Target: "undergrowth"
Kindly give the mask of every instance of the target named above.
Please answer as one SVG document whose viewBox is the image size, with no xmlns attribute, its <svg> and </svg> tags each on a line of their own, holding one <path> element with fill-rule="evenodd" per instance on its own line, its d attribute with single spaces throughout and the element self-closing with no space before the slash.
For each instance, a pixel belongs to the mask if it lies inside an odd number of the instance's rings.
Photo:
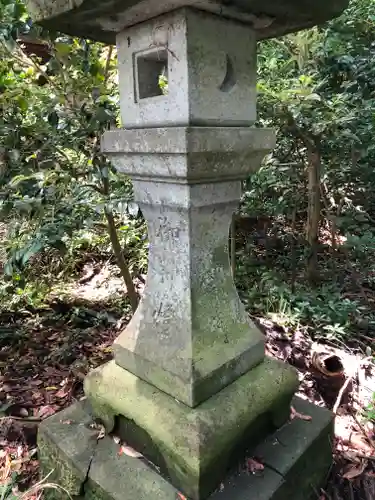
<svg viewBox="0 0 375 500">
<path fill-rule="evenodd" d="M 12 231 L 3 231 L 3 238 L 0 244 L 1 264 L 5 271 L 0 277 L 0 311 L 18 311 L 24 308 L 38 309 L 44 308 L 52 293 L 56 296 L 69 294 L 71 286 L 75 285 L 82 274 L 85 265 L 100 267 L 110 264 L 117 270 L 108 233 L 105 228 L 97 228 L 91 231 L 87 230 L 76 231 L 70 238 L 64 238 L 65 249 L 63 253 L 55 248 L 48 248 L 38 253 L 30 259 L 20 272 L 13 271 L 11 276 L 7 275 L 6 268 L 8 262 L 17 259 L 17 249 L 23 246 L 23 237 L 15 238 Z M 145 224 L 143 219 L 133 219 L 118 228 L 119 238 L 131 272 L 134 277 L 147 271 L 147 236 Z M 118 302 L 120 298 L 113 296 L 113 302 Z"/>
<path fill-rule="evenodd" d="M 290 332 L 301 328 L 314 340 L 321 340 L 343 345 L 352 345 L 366 351 L 375 337 L 375 289 L 373 285 L 375 273 L 374 255 L 368 248 L 364 250 L 356 247 L 349 260 L 345 251 L 345 259 L 339 251 L 334 257 L 329 248 L 322 247 L 319 259 L 321 271 L 319 281 L 312 286 L 306 279 L 304 272 L 304 262 L 305 256 L 303 244 L 292 251 L 289 240 L 284 233 L 268 236 L 271 240 L 270 249 L 266 250 L 264 246 L 250 241 L 240 247 L 237 252 L 236 282 L 242 299 L 253 316 L 266 316 Z M 272 238 L 276 238 L 278 244 L 272 243 Z"/>
</svg>

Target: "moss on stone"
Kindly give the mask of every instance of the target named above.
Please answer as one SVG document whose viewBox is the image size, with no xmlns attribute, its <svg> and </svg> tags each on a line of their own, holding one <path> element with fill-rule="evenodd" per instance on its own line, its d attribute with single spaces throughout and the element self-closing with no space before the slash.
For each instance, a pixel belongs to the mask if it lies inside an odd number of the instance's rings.
<svg viewBox="0 0 375 500">
<path fill-rule="evenodd" d="M 217 485 L 238 449 L 243 449 L 244 445 L 253 446 L 274 428 L 274 423 L 282 424 L 287 417 L 290 400 L 298 385 L 296 374 L 291 367 L 267 358 L 266 361 L 243 376 L 199 406 L 193 409 L 179 402 L 111 362 L 92 372 L 85 380 L 85 392 L 98 416 L 108 422 L 108 412 L 111 407 L 113 417 L 124 416 L 132 425 L 129 435 L 123 436 L 126 441 L 136 447 L 140 447 L 151 460 L 159 460 L 156 465 L 160 466 L 175 486 L 193 499 L 202 498 L 202 492 L 208 495 Z"/>
<path fill-rule="evenodd" d="M 66 488 L 73 500 L 175 500 L 178 496 L 178 490 L 162 477 L 146 460 L 118 454 L 118 447 L 110 436 L 98 441 L 89 424 L 92 420 L 89 407 L 81 402 L 42 422 L 39 436 L 40 458 L 44 473 L 56 472 L 48 479 Z M 293 404 L 298 411 L 313 416 L 310 422 L 295 419 L 282 427 L 249 452 L 262 457 L 266 470 L 260 475 L 250 475 L 244 470 L 239 469 L 233 455 L 231 463 L 233 471 L 219 477 L 224 489 L 209 495 L 203 475 L 198 485 L 200 490 L 188 498 L 198 500 L 243 500 L 247 499 L 258 500 L 313 500 L 329 468 L 331 459 L 332 415 L 327 411 L 295 397 Z M 123 430 L 128 436 L 136 431 L 143 444 L 143 453 L 150 442 L 150 437 L 129 419 Z M 244 446 L 254 433 L 263 434 L 266 421 L 263 414 L 251 423 L 250 435 L 243 434 Z M 45 497 L 49 500 L 67 500 L 67 494 L 60 489 L 46 490 Z M 225 462 L 224 453 L 205 470 L 215 477 Z M 65 423 L 67 418 L 71 418 L 72 424 Z M 161 462 L 156 457 L 155 462 Z"/>
<path fill-rule="evenodd" d="M 44 436 L 39 431 L 38 441 L 40 464 L 40 475 L 41 479 L 48 477 L 48 482 L 59 486 L 59 487 L 45 489 L 43 497 L 47 500 L 66 500 L 67 494 L 64 489 L 72 496 L 79 496 L 81 492 L 81 488 L 83 480 L 82 474 L 77 470 L 66 455 L 61 452 L 57 445 Z"/>
<path fill-rule="evenodd" d="M 93 418 L 89 412 L 88 404 L 80 404 L 71 406 L 42 422 L 39 427 L 38 438 L 39 456 L 41 467 L 41 478 L 49 477 L 47 482 L 57 484 L 60 488 L 46 489 L 45 496 L 49 500 L 66 500 L 68 494 L 72 497 L 78 497 L 82 491 L 82 487 L 97 446 L 97 431 L 90 428 Z"/>
<path fill-rule="evenodd" d="M 187 324 L 186 335 L 189 339 L 190 352 L 186 349 L 182 352 L 168 354 L 162 364 L 154 362 L 153 358 L 156 349 L 162 350 L 160 346 L 155 345 L 145 348 L 144 343 L 150 344 L 150 336 L 155 335 L 154 344 L 159 334 L 151 323 L 149 335 L 139 334 L 135 345 L 129 346 L 127 329 L 116 340 L 114 347 L 116 360 L 118 364 L 188 405 L 193 407 L 210 397 L 256 365 L 264 360 L 264 336 L 252 322 L 239 298 L 230 275 L 228 262 L 220 280 L 216 274 L 211 280 L 214 284 L 208 287 L 203 283 L 195 283 L 191 292 L 191 325 Z M 184 366 L 190 365 L 190 369 L 179 370 L 182 354 Z"/>
</svg>

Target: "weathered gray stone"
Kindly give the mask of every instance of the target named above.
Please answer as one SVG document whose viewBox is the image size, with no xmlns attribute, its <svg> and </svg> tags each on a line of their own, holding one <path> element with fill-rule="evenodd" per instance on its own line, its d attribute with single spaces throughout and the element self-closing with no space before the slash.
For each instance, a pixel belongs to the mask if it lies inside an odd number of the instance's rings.
<svg viewBox="0 0 375 500">
<path fill-rule="evenodd" d="M 228 236 L 231 217 L 237 206 L 241 195 L 241 181 L 249 170 L 256 170 L 265 154 L 273 147 L 275 139 L 273 131 L 247 128 L 211 128 L 201 127 L 114 131 L 104 134 L 102 149 L 120 172 L 130 175 L 134 182 L 134 195 L 147 221 L 150 244 L 147 286 L 138 309 L 126 329 L 117 339 L 114 346 L 116 363 L 190 406 L 194 406 L 217 392 L 264 359 L 264 336 L 250 320 L 239 298 L 232 279 L 228 255 Z"/>
<path fill-rule="evenodd" d="M 176 489 L 159 475 L 145 461 L 129 457 L 125 454 L 119 456 L 119 448 L 110 437 L 98 440 L 98 430 L 90 427 L 95 421 L 88 404 L 80 402 L 47 419 L 41 424 L 38 437 L 39 455 L 42 466 L 41 476 L 45 477 L 49 473 L 48 482 L 54 483 L 62 488 L 46 489 L 43 496 L 49 500 L 64 500 L 68 499 L 67 492 L 71 497 L 91 500 L 147 500 L 151 498 L 157 500 L 176 500 Z"/>
<path fill-rule="evenodd" d="M 250 371 L 197 407 L 192 409 L 111 362 L 90 373 L 85 380 L 85 393 L 89 399 L 95 415 L 105 422 L 108 430 L 112 430 L 116 425 L 115 416 L 125 417 L 117 430 L 125 429 L 122 437 L 131 445 L 138 449 L 157 465 L 178 489 L 194 500 L 205 498 L 216 488 L 236 455 L 247 446 L 253 446 L 278 426 L 284 424 L 289 415 L 291 398 L 298 385 L 296 373 L 290 366 L 267 358 L 262 364 Z"/>
<path fill-rule="evenodd" d="M 107 438 L 100 441 L 97 447 L 97 452 L 91 466 L 87 482 L 84 488 L 84 499 L 90 500 L 177 500 L 176 489 L 161 476 L 144 460 L 139 460 L 129 457 L 125 454 L 119 455 L 119 447 L 111 440 Z"/>
<path fill-rule="evenodd" d="M 103 135 L 101 144 L 102 152 L 109 156 L 118 171 L 136 179 L 154 179 L 159 182 L 168 182 L 172 184 L 219 182 L 227 180 L 242 180 L 258 169 L 265 155 L 275 147 L 276 141 L 274 130 L 245 127 L 170 127 L 168 128 L 158 128 L 108 131 Z M 171 188 L 167 186 L 166 190 Z"/>
<path fill-rule="evenodd" d="M 76 0 L 26 0 L 26 4 L 37 21 L 42 21 L 47 27 L 70 34 L 114 44 L 116 34 L 127 27 L 176 9 L 187 6 L 191 6 L 214 13 L 225 18 L 238 20 L 256 29 L 258 39 L 280 36 L 286 33 L 310 27 L 323 22 L 339 14 L 348 4 L 348 0 L 233 0 L 229 2 L 225 0 Z"/>
<path fill-rule="evenodd" d="M 81 495 L 82 486 L 86 479 L 87 473 L 96 450 L 98 431 L 89 427 L 93 422 L 93 418 L 90 412 L 90 408 L 87 402 L 81 402 L 64 410 L 42 422 L 39 427 L 38 436 L 39 458 L 42 478 L 48 477 L 48 483 L 54 483 L 66 490 L 73 496 Z M 49 489 L 45 491 L 45 498 L 66 498 L 66 493 L 62 490 Z"/>
<path fill-rule="evenodd" d="M 317 407 L 311 403 L 295 397 L 292 403 L 297 412 L 311 417 L 311 421 L 296 419 L 288 423 L 269 436 L 253 450 L 250 450 L 248 456 L 257 458 L 265 467 L 264 473 L 250 476 L 245 469 L 228 476 L 222 486 L 222 491 L 212 495 L 209 500 L 316 500 L 319 489 L 326 481 L 332 462 L 333 414 L 325 409 Z"/>
<path fill-rule="evenodd" d="M 240 23 L 192 9 L 181 9 L 164 16 L 153 19 L 123 31 L 118 35 L 117 42 L 119 54 L 119 76 L 121 113 L 125 128 L 167 126 L 248 126 L 254 123 L 256 119 L 256 40 L 254 31 Z M 163 68 L 168 77 L 168 94 L 164 95 L 158 84 Z"/>
<path fill-rule="evenodd" d="M 114 445 L 107 437 L 98 444 L 90 430 L 77 424 L 58 422 L 55 417 L 42 426 L 40 436 L 42 463 L 54 465 L 56 476 L 73 495 L 95 499 L 172 499 L 177 492 L 165 478 L 193 500 L 205 500 L 220 483 L 237 455 L 250 445 L 251 451 L 260 439 L 287 421 L 291 397 L 299 382 L 292 367 L 264 358 L 264 338 L 249 319 L 234 286 L 229 265 L 227 247 L 229 223 L 240 196 L 242 178 L 259 167 L 261 159 L 275 144 L 271 131 L 249 129 L 255 120 L 255 39 L 313 25 L 338 13 L 348 0 L 287 0 L 280 2 L 269 0 L 89 0 L 28 0 L 38 19 L 44 18 L 48 25 L 78 35 L 113 42 L 117 35 L 122 116 L 125 127 L 149 129 L 106 133 L 102 148 L 118 169 L 133 178 L 135 196 L 148 222 L 150 244 L 149 273 L 144 297 L 130 324 L 115 343 L 115 360 L 92 372 L 85 380 L 85 391 L 92 404 L 93 413 L 104 421 L 108 430 L 115 426 L 128 443 L 141 450 L 160 470 L 161 475 L 144 462 L 123 460 L 116 453 Z M 310 451 L 320 449 L 329 456 L 325 439 L 330 428 L 326 421 L 310 428 L 290 426 L 291 430 L 280 430 L 293 448 L 279 446 L 274 457 L 266 442 L 264 452 L 269 454 L 264 479 L 230 476 L 224 484 L 224 492 L 233 490 L 229 497 L 280 500 L 308 492 L 304 474 Z M 319 481 L 328 461 L 324 460 L 311 474 L 313 484 Z M 158 82 L 161 74 L 168 76 L 168 95 L 164 94 Z M 74 420 L 67 411 L 60 420 Z M 221 15 L 192 10 L 192 6 Z M 299 484 L 297 495 L 292 487 Z"/>
<path fill-rule="evenodd" d="M 146 460 L 129 457 L 125 454 L 119 454 L 119 448 L 109 436 L 97 442 L 96 438 L 98 431 L 91 430 L 88 425 L 93 419 L 86 404 L 78 403 L 41 423 L 40 457 L 45 467 L 42 473 L 48 473 L 54 468 L 53 481 L 65 487 L 71 496 L 79 495 L 82 500 L 173 500 L 179 498 L 177 489 L 158 473 L 156 468 Z M 248 449 L 247 457 L 255 456 L 264 462 L 265 470 L 261 473 L 254 475 L 248 472 L 245 467 L 235 467 L 232 472 L 222 476 L 218 490 L 208 498 L 213 500 L 313 500 L 329 469 L 332 457 L 329 445 L 332 434 L 332 414 L 300 399 L 295 397 L 293 404 L 297 411 L 313 416 L 311 422 L 296 419 L 288 423 L 271 436 L 254 450 Z M 47 490 L 47 500 L 66 500 L 67 496 L 63 490 Z"/>
<path fill-rule="evenodd" d="M 320 408 L 300 398 L 294 398 L 292 404 L 297 412 L 311 418 L 310 422 L 298 418 L 294 420 L 292 425 L 287 425 L 278 430 L 274 435 L 269 437 L 255 450 L 254 454 L 261 457 L 264 463 L 284 477 L 285 483 L 280 490 L 279 496 L 280 500 L 284 500 L 292 495 L 299 500 L 304 500 L 308 498 L 315 498 L 316 486 L 323 484 L 332 463 L 332 440 L 334 435 L 333 414 L 324 408 Z"/>
<path fill-rule="evenodd" d="M 233 473 L 228 475 L 221 484 L 221 488 L 210 496 L 208 500 L 294 500 L 293 494 L 289 497 L 278 497 L 278 492 L 282 490 L 285 484 L 284 478 L 278 473 L 265 465 L 264 471 L 255 475 L 250 472 L 246 469 L 245 463 Z"/>
</svg>

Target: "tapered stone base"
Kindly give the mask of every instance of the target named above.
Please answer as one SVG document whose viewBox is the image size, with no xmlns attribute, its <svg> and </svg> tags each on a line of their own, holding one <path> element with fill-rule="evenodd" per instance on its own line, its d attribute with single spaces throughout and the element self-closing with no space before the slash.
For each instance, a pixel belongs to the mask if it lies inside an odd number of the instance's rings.
<svg viewBox="0 0 375 500">
<path fill-rule="evenodd" d="M 298 385 L 296 373 L 290 366 L 271 359 L 265 361 L 210 398 L 193 409 L 175 399 L 120 367 L 113 361 L 91 372 L 85 379 L 85 393 L 90 401 L 95 415 L 104 422 L 108 431 L 115 429 L 122 439 L 145 455 L 159 469 L 161 474 L 186 496 L 195 500 L 206 499 L 220 483 L 231 464 L 249 447 L 253 447 L 287 420 L 290 412 L 290 402 Z"/>
<path fill-rule="evenodd" d="M 98 431 L 89 427 L 93 420 L 86 402 L 76 404 L 46 420 L 41 424 L 39 432 L 39 450 L 43 477 L 50 474 L 48 482 L 54 482 L 64 489 L 50 489 L 45 492 L 46 500 L 66 500 L 67 496 L 66 491 L 74 498 L 90 500 L 176 500 L 181 497 L 178 492 L 147 460 L 134 458 L 119 453 L 119 446 L 109 436 L 97 441 Z M 262 461 L 265 467 L 263 471 L 256 475 L 251 474 L 242 467 L 234 466 L 233 472 L 223 476 L 218 489 L 210 496 L 208 500 L 308 500 L 317 498 L 316 493 L 325 480 L 331 464 L 331 442 L 333 427 L 331 413 L 297 398 L 292 402 L 297 411 L 312 416 L 312 421 L 293 420 L 271 435 L 254 450 L 249 450 L 247 456 L 253 456 Z"/>
<path fill-rule="evenodd" d="M 133 178 L 134 196 L 147 222 L 150 242 L 147 285 L 138 308 L 127 326 L 114 343 L 114 357 L 117 364 L 189 406 L 194 408 L 264 360 L 264 335 L 252 322 L 237 293 L 231 271 L 228 252 L 228 233 L 233 213 L 237 209 L 241 194 L 241 181 L 260 166 L 262 158 L 275 146 L 274 130 L 246 127 L 172 127 L 109 131 L 103 136 L 102 149 L 119 171 Z M 244 45 L 244 53 L 250 56 L 249 45 L 240 37 Z M 198 51 L 194 50 L 200 66 L 204 64 Z"/>
</svg>

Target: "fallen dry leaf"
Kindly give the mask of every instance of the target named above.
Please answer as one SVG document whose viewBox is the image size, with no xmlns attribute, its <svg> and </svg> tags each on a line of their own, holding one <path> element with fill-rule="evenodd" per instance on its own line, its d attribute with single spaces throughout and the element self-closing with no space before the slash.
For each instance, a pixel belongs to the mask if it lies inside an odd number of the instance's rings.
<svg viewBox="0 0 375 500">
<path fill-rule="evenodd" d="M 348 464 L 344 469 L 345 472 L 343 473 L 342 477 L 346 479 L 351 480 L 359 476 L 363 473 L 366 468 L 368 464 L 367 460 L 363 460 L 358 464 Z"/>
<path fill-rule="evenodd" d="M 353 463 L 360 463 L 361 461 L 361 459 L 355 451 L 351 450 L 343 450 L 345 451 L 341 451 L 341 457 Z"/>
<path fill-rule="evenodd" d="M 8 454 L 7 454 L 5 458 L 5 465 L 0 470 L 0 482 L 3 482 L 9 478 L 9 476 L 11 469 L 11 460 Z"/>
<path fill-rule="evenodd" d="M 358 433 L 351 433 L 349 437 L 347 438 L 342 438 L 342 442 L 347 445 L 355 449 L 360 450 L 365 454 L 368 455 L 373 455 L 374 453 L 374 448 L 369 445 L 363 435 Z"/>
<path fill-rule="evenodd" d="M 298 419 L 306 421 L 311 421 L 312 419 L 312 417 L 308 415 L 302 414 L 296 411 L 294 407 L 291 407 L 290 419 L 293 420 L 297 418 Z"/>
<path fill-rule="evenodd" d="M 89 426 L 91 429 L 96 430 L 98 431 L 97 438 L 97 440 L 100 440 L 104 438 L 106 434 L 106 432 L 105 428 L 103 424 L 96 422 L 94 422 L 89 425 Z"/>
<path fill-rule="evenodd" d="M 143 458 L 143 455 L 131 447 L 126 445 L 122 445 L 118 454 L 120 455 L 124 454 L 132 458 Z"/>
<path fill-rule="evenodd" d="M 106 427 L 102 426 L 98 434 L 97 439 L 98 440 L 100 440 L 104 438 L 106 434 L 105 428 Z"/>
<path fill-rule="evenodd" d="M 72 389 L 72 385 L 70 384 L 68 384 L 63 387 L 57 392 L 56 392 L 55 396 L 58 398 L 63 398 L 67 397 L 70 393 Z"/>
<path fill-rule="evenodd" d="M 42 406 L 37 413 L 37 417 L 41 419 L 47 418 L 48 417 L 54 414 L 56 411 L 54 407 L 47 405 L 46 406 Z"/>
<path fill-rule="evenodd" d="M 24 461 L 25 460 L 19 459 L 17 460 L 12 460 L 11 467 L 13 472 L 19 472 L 21 469 L 22 465 Z"/>
<path fill-rule="evenodd" d="M 264 469 L 264 465 L 257 460 L 253 458 L 250 458 L 246 460 L 246 465 L 248 472 L 253 473 L 253 474 L 258 471 L 263 471 Z"/>
<path fill-rule="evenodd" d="M 43 385 L 43 381 L 41 380 L 31 380 L 30 382 L 29 380 L 29 385 L 33 387 L 39 387 L 39 386 Z"/>
</svg>

